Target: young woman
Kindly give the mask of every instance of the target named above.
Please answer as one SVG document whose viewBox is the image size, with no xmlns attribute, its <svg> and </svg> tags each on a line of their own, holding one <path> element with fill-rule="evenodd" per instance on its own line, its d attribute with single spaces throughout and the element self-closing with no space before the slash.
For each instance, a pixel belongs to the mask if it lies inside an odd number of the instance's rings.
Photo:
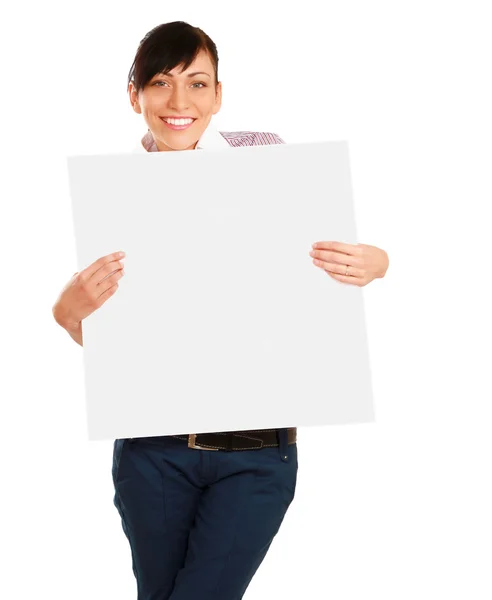
<svg viewBox="0 0 492 600">
<path fill-rule="evenodd" d="M 120 439 L 115 440 L 112 472 L 115 489 L 114 502 L 121 516 L 123 529 L 129 541 L 139 600 L 240 600 L 276 535 L 295 494 L 298 464 L 297 457 L 296 428 Z M 221 108 L 222 86 L 218 79 L 218 56 L 215 44 L 202 30 L 183 22 L 174 22 L 158 26 L 147 34 L 140 44 L 129 74 L 128 93 L 133 110 L 142 115 L 149 129 L 137 146 L 140 152 L 172 151 L 284 143 L 276 134 L 257 132 L 218 132 L 211 126 L 211 119 Z M 124 275 L 121 257 L 116 253 L 101 258 L 73 277 L 62 291 L 53 308 L 54 318 L 82 346 L 82 320 L 103 304 L 118 289 L 118 280 Z M 311 253 L 315 265 L 340 282 L 362 286 L 385 274 L 388 264 L 386 252 L 373 246 L 344 244 L 337 242 L 319 242 Z"/>
</svg>

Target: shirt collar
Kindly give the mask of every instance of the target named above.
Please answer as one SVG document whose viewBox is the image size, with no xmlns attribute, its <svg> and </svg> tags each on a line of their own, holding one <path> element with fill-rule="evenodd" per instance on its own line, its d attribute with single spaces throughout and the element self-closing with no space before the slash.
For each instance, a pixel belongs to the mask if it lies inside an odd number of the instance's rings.
<svg viewBox="0 0 492 600">
<path fill-rule="evenodd" d="M 217 149 L 230 148 L 229 143 L 221 134 L 210 122 L 208 126 L 199 139 L 195 149 L 213 150 Z M 150 130 L 145 134 L 142 138 L 135 149 L 135 152 L 142 153 L 159 151 L 158 150 Z"/>
</svg>

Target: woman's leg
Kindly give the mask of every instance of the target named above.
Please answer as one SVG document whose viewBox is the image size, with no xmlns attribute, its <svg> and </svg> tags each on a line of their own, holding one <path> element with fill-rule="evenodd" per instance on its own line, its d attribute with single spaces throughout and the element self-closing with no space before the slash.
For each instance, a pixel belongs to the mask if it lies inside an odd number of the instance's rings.
<svg viewBox="0 0 492 600">
<path fill-rule="evenodd" d="M 209 485 L 201 495 L 197 510 L 196 519 L 190 534 L 188 550 L 185 563 L 177 575 L 175 586 L 169 600 L 240 600 L 268 550 L 294 497 L 297 477 L 297 444 L 292 444 L 287 447 L 227 452 L 191 451 L 200 454 L 208 470 L 204 473 Z"/>
<path fill-rule="evenodd" d="M 167 600 L 170 596 L 177 573 L 183 566 L 187 550 L 189 533 L 194 521 L 197 507 L 205 485 L 201 478 L 200 462 L 202 458 L 199 451 L 194 451 L 178 440 L 167 438 L 161 443 L 151 442 L 152 438 L 117 439 L 114 444 L 113 465 L 113 480 L 115 488 L 114 503 L 121 517 L 123 529 L 129 541 L 132 554 L 132 566 L 137 582 L 138 600 Z"/>
</svg>

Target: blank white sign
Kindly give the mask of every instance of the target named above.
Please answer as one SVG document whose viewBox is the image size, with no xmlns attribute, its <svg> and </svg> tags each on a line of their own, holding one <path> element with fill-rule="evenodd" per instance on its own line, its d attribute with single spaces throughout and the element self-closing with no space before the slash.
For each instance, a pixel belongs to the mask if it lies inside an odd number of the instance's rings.
<svg viewBox="0 0 492 600">
<path fill-rule="evenodd" d="M 125 250 L 125 273 L 114 296 L 82 322 L 84 363 L 89 440 L 362 422 L 373 421 L 373 401 L 362 288 L 338 282 L 313 263 L 309 253 L 312 243 L 326 240 L 357 244 L 347 142 L 338 141 L 189 151 L 68 157 L 68 164 L 79 271 L 108 253 Z"/>
</svg>

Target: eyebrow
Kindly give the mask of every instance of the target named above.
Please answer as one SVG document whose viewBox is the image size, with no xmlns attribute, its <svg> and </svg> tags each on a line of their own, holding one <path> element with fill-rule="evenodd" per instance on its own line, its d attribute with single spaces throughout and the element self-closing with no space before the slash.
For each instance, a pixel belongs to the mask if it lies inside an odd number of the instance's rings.
<svg viewBox="0 0 492 600">
<path fill-rule="evenodd" d="M 189 74 L 186 76 L 190 78 L 201 74 L 208 76 L 209 78 L 210 76 L 208 73 L 204 72 L 194 72 Z M 171 77 L 174 77 L 174 75 L 170 73 L 165 73 L 167 74 L 161 73 L 159 74 L 164 75 Z"/>
</svg>

